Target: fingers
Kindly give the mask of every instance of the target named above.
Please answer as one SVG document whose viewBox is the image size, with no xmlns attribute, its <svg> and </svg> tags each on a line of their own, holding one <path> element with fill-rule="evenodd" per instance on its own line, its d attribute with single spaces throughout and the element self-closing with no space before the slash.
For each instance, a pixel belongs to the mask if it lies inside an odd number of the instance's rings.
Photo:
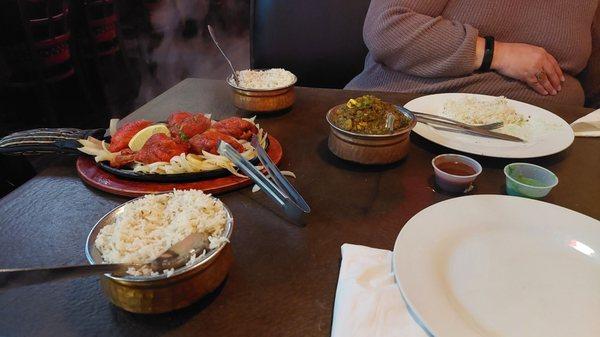
<svg viewBox="0 0 600 337">
<path fill-rule="evenodd" d="M 564 74 L 557 61 L 552 55 L 542 48 L 538 48 L 537 53 L 538 57 L 535 63 L 535 74 L 527 76 L 527 83 L 537 92 L 543 95 L 557 95 L 562 89 L 561 83 L 565 81 Z"/>
<path fill-rule="evenodd" d="M 550 62 L 554 68 L 561 81 L 562 82 L 564 82 L 566 80 L 564 76 L 564 74 L 557 60 L 550 54 L 548 54 L 548 59 L 549 57 Z"/>
<path fill-rule="evenodd" d="M 561 81 L 559 76 L 560 76 L 556 71 L 555 67 L 549 62 L 545 64 L 544 63 L 543 70 L 546 75 L 547 76 L 545 76 L 550 83 L 553 89 L 548 91 L 552 93 L 556 94 L 556 91 L 560 91 L 562 89 L 561 86 Z"/>
<path fill-rule="evenodd" d="M 542 95 L 548 95 L 549 93 L 541 83 L 540 84 L 534 76 L 533 78 L 526 82 L 531 87 L 538 93 Z"/>
<path fill-rule="evenodd" d="M 545 70 L 546 66 L 544 66 L 543 70 L 538 71 L 535 76 L 536 78 L 536 82 L 537 82 L 542 85 L 546 92 L 552 95 L 556 95 L 557 91 L 549 79 L 549 75 L 547 74 Z"/>
<path fill-rule="evenodd" d="M 564 80 L 564 75 L 558 63 L 554 57 L 548 53 L 546 53 L 546 57 L 541 60 L 538 64 L 539 70 L 535 73 L 533 77 L 528 79 L 528 84 L 537 92 L 543 95 L 555 95 L 562 90 L 561 84 Z"/>
</svg>

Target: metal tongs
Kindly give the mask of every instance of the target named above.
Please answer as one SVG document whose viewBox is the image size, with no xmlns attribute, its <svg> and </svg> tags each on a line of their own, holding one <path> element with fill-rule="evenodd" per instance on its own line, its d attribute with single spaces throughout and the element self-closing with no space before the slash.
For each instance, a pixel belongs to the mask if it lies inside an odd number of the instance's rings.
<svg viewBox="0 0 600 337">
<path fill-rule="evenodd" d="M 298 222 L 302 224 L 305 222 L 305 216 L 311 212 L 310 207 L 299 193 L 283 175 L 277 167 L 268 156 L 266 152 L 260 144 L 256 134 L 251 139 L 251 145 L 256 149 L 258 158 L 267 171 L 268 177 L 261 172 L 251 163 L 246 159 L 240 155 L 237 151 L 224 141 L 220 141 L 218 147 L 218 153 L 230 159 L 242 172 L 250 178 L 278 204 L 282 207 L 286 215 Z"/>
</svg>

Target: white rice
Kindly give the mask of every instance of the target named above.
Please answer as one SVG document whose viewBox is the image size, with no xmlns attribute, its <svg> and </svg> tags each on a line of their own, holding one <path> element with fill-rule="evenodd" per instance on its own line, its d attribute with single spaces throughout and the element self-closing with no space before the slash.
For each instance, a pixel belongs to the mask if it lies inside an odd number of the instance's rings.
<svg viewBox="0 0 600 337">
<path fill-rule="evenodd" d="M 145 264 L 152 261 L 173 245 L 192 233 L 204 233 L 208 236 L 210 244 L 209 249 L 217 248 L 228 241 L 224 234 L 227 215 L 222 202 L 198 190 L 175 190 L 170 194 L 148 195 L 125 206 L 123 210 L 118 216 L 114 224 L 107 225 L 101 229 L 94 244 L 100 252 L 105 263 Z M 134 275 L 158 275 L 147 268 L 137 269 L 129 268 L 128 273 Z M 174 270 L 163 271 L 169 276 L 173 274 Z"/>
<path fill-rule="evenodd" d="M 174 268 L 170 268 L 172 269 L 167 269 L 163 270 L 163 273 L 166 274 L 167 277 L 169 277 L 173 275 L 175 271 Z"/>
<path fill-rule="evenodd" d="M 471 96 L 467 96 L 462 99 L 456 100 L 448 100 L 444 105 L 442 115 L 446 117 L 451 118 L 464 123 L 474 125 L 479 125 L 497 122 L 503 122 L 505 126 L 512 125 L 517 125 L 521 126 L 526 123 L 528 119 L 516 112 L 515 109 L 509 106 L 506 97 L 496 97 L 492 99 L 481 99 Z"/>
<path fill-rule="evenodd" d="M 290 72 L 284 69 L 278 68 L 272 68 L 274 69 L 262 70 L 243 70 L 238 72 L 238 77 L 239 81 L 238 86 L 242 88 L 249 89 L 268 90 L 281 88 L 289 86 L 296 80 L 295 76 Z"/>
<path fill-rule="evenodd" d="M 192 265 L 198 260 L 203 259 L 206 254 L 206 250 L 204 250 L 201 254 L 197 256 L 196 254 L 192 254 L 190 257 L 190 258 L 186 264 L 186 266 L 190 266 Z"/>
</svg>

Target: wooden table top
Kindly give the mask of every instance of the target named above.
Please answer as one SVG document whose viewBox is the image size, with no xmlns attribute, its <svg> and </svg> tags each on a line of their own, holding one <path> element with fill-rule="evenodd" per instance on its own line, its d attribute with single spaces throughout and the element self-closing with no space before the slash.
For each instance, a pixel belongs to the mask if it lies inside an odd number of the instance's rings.
<svg viewBox="0 0 600 337">
<path fill-rule="evenodd" d="M 381 167 L 363 167 L 344 162 L 333 156 L 327 149 L 328 127 L 323 117 L 329 108 L 359 94 L 351 91 L 297 87 L 297 100 L 292 110 L 283 114 L 260 117 L 259 123 L 282 142 L 285 154 L 280 167 L 296 172 L 297 178 L 293 182 L 312 207 L 313 212 L 304 228 L 288 222 L 278 214 L 274 205 L 263 193 L 254 193 L 248 188 L 220 196 L 236 216 L 236 229 L 232 239 L 235 261 L 227 279 L 217 291 L 189 308 L 163 315 L 147 316 L 130 314 L 112 306 L 102 294 L 96 277 L 22 288 L 0 293 L 0 336 L 155 336 L 329 336 L 340 260 L 340 246 L 345 242 L 392 250 L 397 235 L 405 222 L 422 209 L 450 197 L 432 190 L 433 175 L 430 162 L 435 155 L 449 151 L 412 133 L 410 155 L 402 162 Z M 89 230 L 100 217 L 126 199 L 89 188 L 77 178 L 73 158 L 61 160 L 10 194 L 0 200 L 0 268 L 10 268 L 85 263 L 84 244 Z M 545 200 L 600 219 L 600 138 L 576 138 L 573 146 L 559 154 L 530 161 L 547 167 L 558 175 L 560 183 Z M 241 114 L 231 105 L 227 85 L 220 81 L 187 79 L 134 112 L 127 119 L 147 118 L 164 121 L 170 112 L 178 110 L 200 111 L 213 114 L 216 119 Z M 504 176 L 501 169 L 511 161 L 476 157 L 485 167 L 473 194 L 504 194 Z M 588 109 L 565 106 L 546 107 L 570 122 L 587 113 Z M 402 104 L 416 95 L 380 93 L 382 99 Z"/>
</svg>

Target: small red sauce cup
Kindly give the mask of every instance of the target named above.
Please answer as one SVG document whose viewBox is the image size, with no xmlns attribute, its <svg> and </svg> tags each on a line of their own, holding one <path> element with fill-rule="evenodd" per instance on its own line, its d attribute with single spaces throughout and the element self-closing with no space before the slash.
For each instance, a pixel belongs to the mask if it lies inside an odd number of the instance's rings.
<svg viewBox="0 0 600 337">
<path fill-rule="evenodd" d="M 473 183 L 477 177 L 482 171 L 482 166 L 475 160 L 466 156 L 455 154 L 443 154 L 435 157 L 432 161 L 432 165 L 434 169 L 436 185 L 446 191 L 452 193 L 464 193 L 468 192 L 472 189 Z"/>
</svg>

